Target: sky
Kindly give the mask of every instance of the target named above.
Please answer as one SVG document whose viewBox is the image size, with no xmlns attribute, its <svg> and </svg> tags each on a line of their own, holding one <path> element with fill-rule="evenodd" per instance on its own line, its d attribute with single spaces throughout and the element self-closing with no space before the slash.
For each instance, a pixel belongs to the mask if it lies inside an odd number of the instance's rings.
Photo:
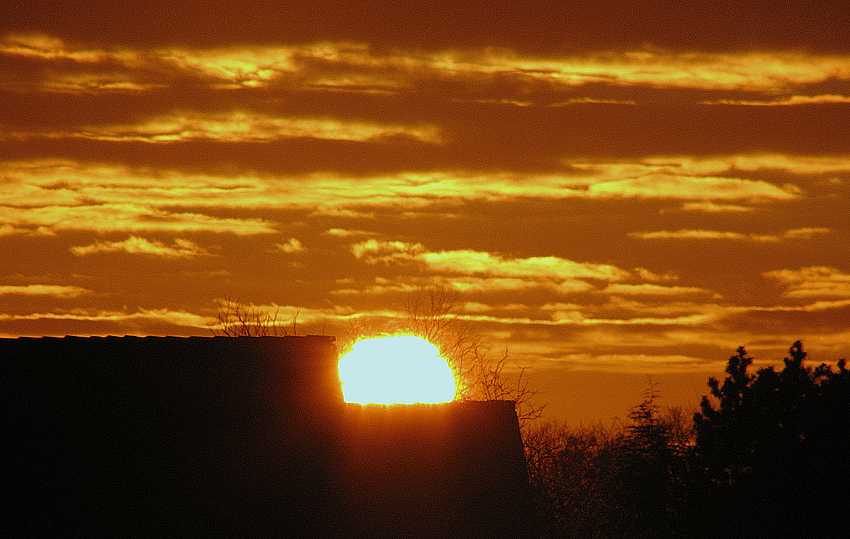
<svg viewBox="0 0 850 539">
<path fill-rule="evenodd" d="M 814 365 L 850 356 L 850 38 L 846 3 L 819 1 L 480 2 L 279 2 L 51 1 L 0 2 L 0 337 L 56 335 L 210 335 L 224 297 L 276 312 L 283 323 L 297 317 L 296 331 L 349 337 L 358 328 L 394 320 L 408 296 L 424 286 L 456 291 L 460 313 L 497 355 L 508 350 L 513 372 L 520 367 L 548 405 L 546 416 L 574 423 L 608 422 L 639 403 L 650 375 L 662 394 L 658 404 L 695 406 L 738 346 L 746 346 L 759 365 L 780 364 L 794 340 L 802 340 Z"/>
</svg>

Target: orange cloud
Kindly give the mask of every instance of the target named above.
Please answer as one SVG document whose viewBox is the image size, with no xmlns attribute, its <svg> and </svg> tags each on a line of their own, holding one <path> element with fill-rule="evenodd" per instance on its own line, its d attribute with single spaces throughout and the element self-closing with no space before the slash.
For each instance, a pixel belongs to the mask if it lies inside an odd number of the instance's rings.
<svg viewBox="0 0 850 539">
<path fill-rule="evenodd" d="M 75 309 L 71 312 L 54 311 L 49 313 L 13 314 L 0 313 L 0 321 L 22 321 L 53 320 L 99 322 L 126 322 L 128 329 L 133 328 L 143 323 L 165 324 L 209 331 L 214 324 L 219 323 L 216 318 L 203 316 L 184 311 L 165 309 L 140 309 L 135 312 Z M 145 334 L 144 332 L 133 334 Z"/>
<path fill-rule="evenodd" d="M 580 263 L 557 257 L 508 258 L 490 253 L 470 250 L 454 250 L 456 251 L 424 252 L 416 256 L 432 270 L 463 274 L 482 274 L 507 277 L 549 278 L 563 280 L 581 278 L 617 280 L 629 277 L 630 273 L 614 266 L 602 264 Z"/>
<path fill-rule="evenodd" d="M 631 165 L 638 171 L 675 173 L 693 176 L 710 176 L 743 171 L 776 170 L 788 171 L 797 174 L 813 174 L 836 173 L 850 171 L 850 155 L 819 156 L 814 155 L 775 154 L 763 153 L 761 154 L 744 154 L 699 158 L 684 156 L 660 156 L 644 159 L 639 166 Z"/>
<path fill-rule="evenodd" d="M 259 219 L 218 218 L 199 213 L 179 212 L 172 213 L 161 209 L 131 204 L 103 204 L 88 206 L 77 206 L 71 209 L 61 206 L 53 206 L 33 208 L 20 208 L 0 207 L 0 223 L 19 229 L 26 229 L 30 231 L 43 230 L 145 231 L 199 232 L 203 231 L 247 235 L 277 232 L 272 223 Z"/>
<path fill-rule="evenodd" d="M 34 284 L 32 285 L 0 285 L 0 295 L 49 296 L 60 298 L 75 298 L 92 292 L 90 290 L 75 286 L 47 285 Z"/>
<path fill-rule="evenodd" d="M 827 234 L 831 232 L 830 228 L 820 227 L 802 227 L 804 228 L 790 229 L 783 233 L 783 237 L 795 239 L 809 239 L 818 235 Z"/>
<path fill-rule="evenodd" d="M 682 204 L 680 209 L 683 211 L 690 211 L 710 213 L 718 213 L 731 212 L 735 213 L 742 212 L 750 212 L 754 210 L 754 207 L 731 204 L 719 204 L 709 201 L 704 201 L 702 202 L 689 202 Z M 666 212 L 670 210 L 662 210 Z"/>
<path fill-rule="evenodd" d="M 274 250 L 277 251 L 289 254 L 293 253 L 302 252 L 305 250 L 304 246 L 298 239 L 294 238 L 290 238 L 287 242 L 283 243 L 275 243 L 273 246 Z"/>
<path fill-rule="evenodd" d="M 607 286 L 604 290 L 605 293 L 625 295 L 634 295 L 661 296 L 665 297 L 670 296 L 693 295 L 708 295 L 718 297 L 717 294 L 703 288 L 695 287 L 673 286 L 665 286 L 645 283 L 641 284 L 634 284 L 612 283 Z"/>
<path fill-rule="evenodd" d="M 571 370 L 619 373 L 625 372 L 646 374 L 722 372 L 726 362 L 716 361 L 707 361 L 703 358 L 692 356 L 668 354 L 664 355 L 634 354 L 623 353 L 619 354 L 602 354 L 581 353 L 577 354 L 567 354 L 558 358 L 557 365 Z"/>
<path fill-rule="evenodd" d="M 142 123 L 129 125 L 85 126 L 72 132 L 54 132 L 51 136 L 58 137 L 83 138 L 106 141 L 135 141 L 162 143 L 196 139 L 205 139 L 230 142 L 267 141 L 283 138 L 306 137 L 331 140 L 364 141 L 381 137 L 406 136 L 428 143 L 441 143 L 440 131 L 434 126 L 383 125 L 376 122 L 361 122 L 330 118 L 284 118 L 240 111 L 213 115 L 193 113 L 152 118 Z M 20 137 L 29 133 L 15 133 Z"/>
<path fill-rule="evenodd" d="M 796 95 L 775 100 L 724 100 L 706 101 L 702 104 L 726 104 L 737 105 L 760 106 L 787 106 L 817 104 L 828 103 L 850 103 L 850 97 L 841 95 L 827 94 L 809 96 L 805 95 Z"/>
<path fill-rule="evenodd" d="M 812 266 L 794 270 L 776 270 L 766 272 L 762 275 L 787 287 L 783 295 L 789 297 L 850 297 L 850 275 L 834 267 L 818 266 Z"/>
<path fill-rule="evenodd" d="M 784 239 L 810 239 L 818 235 L 830 233 L 830 229 L 823 227 L 804 227 L 795 229 L 789 229 L 779 235 L 771 235 L 695 229 L 685 229 L 674 231 L 659 231 L 635 233 L 629 233 L 630 236 L 645 240 L 666 239 L 686 239 L 731 240 L 765 242 L 778 242 Z"/>
<path fill-rule="evenodd" d="M 771 199 L 786 200 L 796 197 L 793 193 L 764 181 L 704 176 L 699 177 L 664 174 L 653 174 L 642 177 L 609 181 L 590 185 L 588 189 L 590 195 L 597 196 L 650 197 L 662 197 L 709 200 L 715 199 Z"/>
<path fill-rule="evenodd" d="M 367 236 L 373 233 L 363 230 L 354 230 L 338 228 L 332 228 L 325 231 L 324 234 L 331 236 L 340 237 L 342 238 L 360 236 Z"/>
<path fill-rule="evenodd" d="M 586 263 L 581 263 L 557 257 L 545 257 L 511 258 L 485 252 L 469 250 L 461 250 L 429 252 L 419 243 L 414 244 L 397 241 L 380 241 L 371 239 L 351 246 L 351 250 L 354 255 L 371 263 L 397 261 L 418 261 L 434 271 L 465 275 L 484 275 L 496 277 L 514 278 L 551 279 L 562 281 L 581 279 L 621 280 L 630 276 L 629 272 L 611 265 Z"/>
<path fill-rule="evenodd" d="M 308 86 L 368 92 L 395 92 L 415 85 L 414 73 L 420 78 L 479 79 L 496 76 L 516 78 L 529 84 L 542 83 L 555 87 L 572 87 L 603 81 L 610 85 L 649 85 L 655 88 L 681 88 L 711 90 L 739 90 L 777 93 L 795 85 L 810 85 L 827 80 L 850 80 L 850 68 L 846 56 L 795 52 L 745 52 L 733 53 L 677 52 L 657 49 L 597 51 L 551 57 L 519 54 L 506 48 L 471 48 L 433 52 L 395 48 L 392 52 L 375 50 L 366 43 L 336 42 L 317 42 L 291 46 L 266 45 L 219 47 L 122 50 L 72 47 L 52 35 L 6 35 L 0 42 L 0 53 L 55 63 L 70 60 L 89 69 L 75 80 L 61 71 L 49 73 L 42 86 L 65 91 L 107 90 L 113 87 L 145 88 L 152 80 L 137 80 L 145 74 L 150 78 L 174 72 L 197 79 L 216 89 L 266 88 L 282 77 L 298 77 Z M 91 68 L 99 64 L 120 66 L 135 77 L 114 69 L 106 76 Z M 829 93 L 815 98 L 833 99 Z"/>
<path fill-rule="evenodd" d="M 395 262 L 408 260 L 412 260 L 425 249 L 418 243 L 414 244 L 398 241 L 382 241 L 374 239 L 371 239 L 351 245 L 351 251 L 357 259 L 363 259 L 370 264 L 374 264 L 380 262 Z"/>
<path fill-rule="evenodd" d="M 152 241 L 136 236 L 132 236 L 126 240 L 114 242 L 113 241 L 99 242 L 85 246 L 71 246 L 70 251 L 77 256 L 83 256 L 103 252 L 122 252 L 130 254 L 137 254 L 168 258 L 190 258 L 211 254 L 190 240 L 176 238 L 171 247 L 159 241 Z"/>
<path fill-rule="evenodd" d="M 716 240 L 720 239 L 725 240 L 752 241 L 761 242 L 777 242 L 781 240 L 778 236 L 770 235 L 742 233 L 737 232 L 687 229 L 675 231 L 660 231 L 636 233 L 629 233 L 630 236 L 645 240 L 668 239 L 681 239 Z"/>
</svg>

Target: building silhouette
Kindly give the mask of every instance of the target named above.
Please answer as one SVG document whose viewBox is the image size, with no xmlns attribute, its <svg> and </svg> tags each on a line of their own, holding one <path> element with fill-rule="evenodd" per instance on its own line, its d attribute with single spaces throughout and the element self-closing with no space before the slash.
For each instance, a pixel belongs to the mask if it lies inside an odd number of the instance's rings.
<svg viewBox="0 0 850 539">
<path fill-rule="evenodd" d="M 16 536 L 23 532 L 57 535 L 239 536 L 244 537 L 524 537 L 533 534 L 531 497 L 517 420 L 512 401 L 460 402 L 436 405 L 364 406 L 343 403 L 336 367 L 338 357 L 334 338 L 326 336 L 248 337 L 85 337 L 0 339 L 0 361 L 3 367 L 3 423 L 7 484 L 6 505 L 14 515 L 3 525 Z"/>
</svg>

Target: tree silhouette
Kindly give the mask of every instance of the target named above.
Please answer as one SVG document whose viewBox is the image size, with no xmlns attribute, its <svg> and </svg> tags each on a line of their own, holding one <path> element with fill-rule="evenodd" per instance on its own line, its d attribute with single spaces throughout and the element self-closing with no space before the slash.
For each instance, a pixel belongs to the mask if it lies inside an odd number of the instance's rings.
<svg viewBox="0 0 850 539">
<path fill-rule="evenodd" d="M 623 480 L 630 485 L 624 504 L 631 510 L 633 515 L 631 519 L 633 530 L 630 537 L 663 537 L 671 535 L 675 522 L 675 517 L 680 505 L 681 481 L 684 474 L 683 457 L 688 446 L 687 434 L 669 417 L 661 417 L 661 408 L 656 402 L 661 395 L 651 377 L 647 380 L 647 388 L 642 402 L 634 407 L 629 415 L 630 423 L 627 428 L 628 434 L 624 440 L 622 469 Z"/>
<path fill-rule="evenodd" d="M 545 423 L 534 427 L 526 433 L 526 451 L 530 478 L 534 491 L 538 515 L 545 537 L 598 538 L 656 538 L 673 536 L 677 525 L 677 511 L 680 504 L 686 452 L 691 436 L 684 414 L 678 409 L 663 408 L 656 403 L 660 395 L 655 384 L 649 379 L 643 401 L 631 409 L 628 425 L 608 428 L 601 425 L 570 427 L 563 424 Z"/>
<path fill-rule="evenodd" d="M 814 369 L 803 365 L 806 355 L 799 340 L 791 348 L 779 373 L 771 365 L 751 375 L 747 371 L 753 360 L 742 346 L 729 360 L 723 384 L 714 378 L 709 379 L 711 394 L 718 402 L 717 407 L 705 396 L 694 419 L 697 436 L 692 459 L 694 482 L 691 486 L 691 519 L 703 519 L 709 515 L 723 515 L 720 531 L 740 535 L 809 536 L 819 529 L 829 537 L 847 536 L 850 526 L 836 515 L 846 511 L 850 481 L 846 438 L 850 430 L 850 377 L 844 360 L 839 361 L 837 373 L 824 364 Z"/>
<path fill-rule="evenodd" d="M 847 439 L 850 432 L 850 373 L 844 360 L 839 360 L 837 371 L 825 364 L 813 368 L 805 365 L 806 354 L 798 341 L 790 349 L 780 372 L 770 366 L 750 374 L 753 358 L 741 347 L 728 361 L 725 380 L 709 379 L 710 396 L 705 396 L 689 430 L 680 410 L 666 410 L 657 404 L 658 392 L 650 379 L 642 402 L 631 409 L 629 423 L 618 430 L 599 427 L 571 427 L 543 423 L 525 434 L 529 472 L 545 537 L 596 538 L 811 537 L 850 538 L 850 520 L 845 516 L 850 505 L 850 458 Z"/>
</svg>

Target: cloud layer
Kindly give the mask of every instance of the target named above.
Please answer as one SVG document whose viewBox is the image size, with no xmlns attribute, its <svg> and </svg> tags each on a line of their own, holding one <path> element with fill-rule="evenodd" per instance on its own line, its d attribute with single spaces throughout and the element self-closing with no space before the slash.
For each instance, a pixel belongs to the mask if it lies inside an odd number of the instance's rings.
<svg viewBox="0 0 850 539">
<path fill-rule="evenodd" d="M 740 345 L 777 359 L 795 339 L 803 339 L 820 361 L 848 354 L 848 267 L 850 177 L 850 28 L 842 2 L 818 2 L 817 9 L 752 0 L 721 8 L 664 2 L 507 2 L 497 7 L 474 1 L 415 8 L 394 2 L 211 3 L 202 9 L 148 0 L 91 5 L 26 2 L 0 24 L 0 334 L 211 334 L 219 298 L 230 297 L 295 318 L 303 330 L 339 334 L 399 318 L 406 296 L 425 286 L 456 290 L 464 318 L 491 343 L 542 374 L 566 371 L 717 373 L 720 362 Z"/>
</svg>

